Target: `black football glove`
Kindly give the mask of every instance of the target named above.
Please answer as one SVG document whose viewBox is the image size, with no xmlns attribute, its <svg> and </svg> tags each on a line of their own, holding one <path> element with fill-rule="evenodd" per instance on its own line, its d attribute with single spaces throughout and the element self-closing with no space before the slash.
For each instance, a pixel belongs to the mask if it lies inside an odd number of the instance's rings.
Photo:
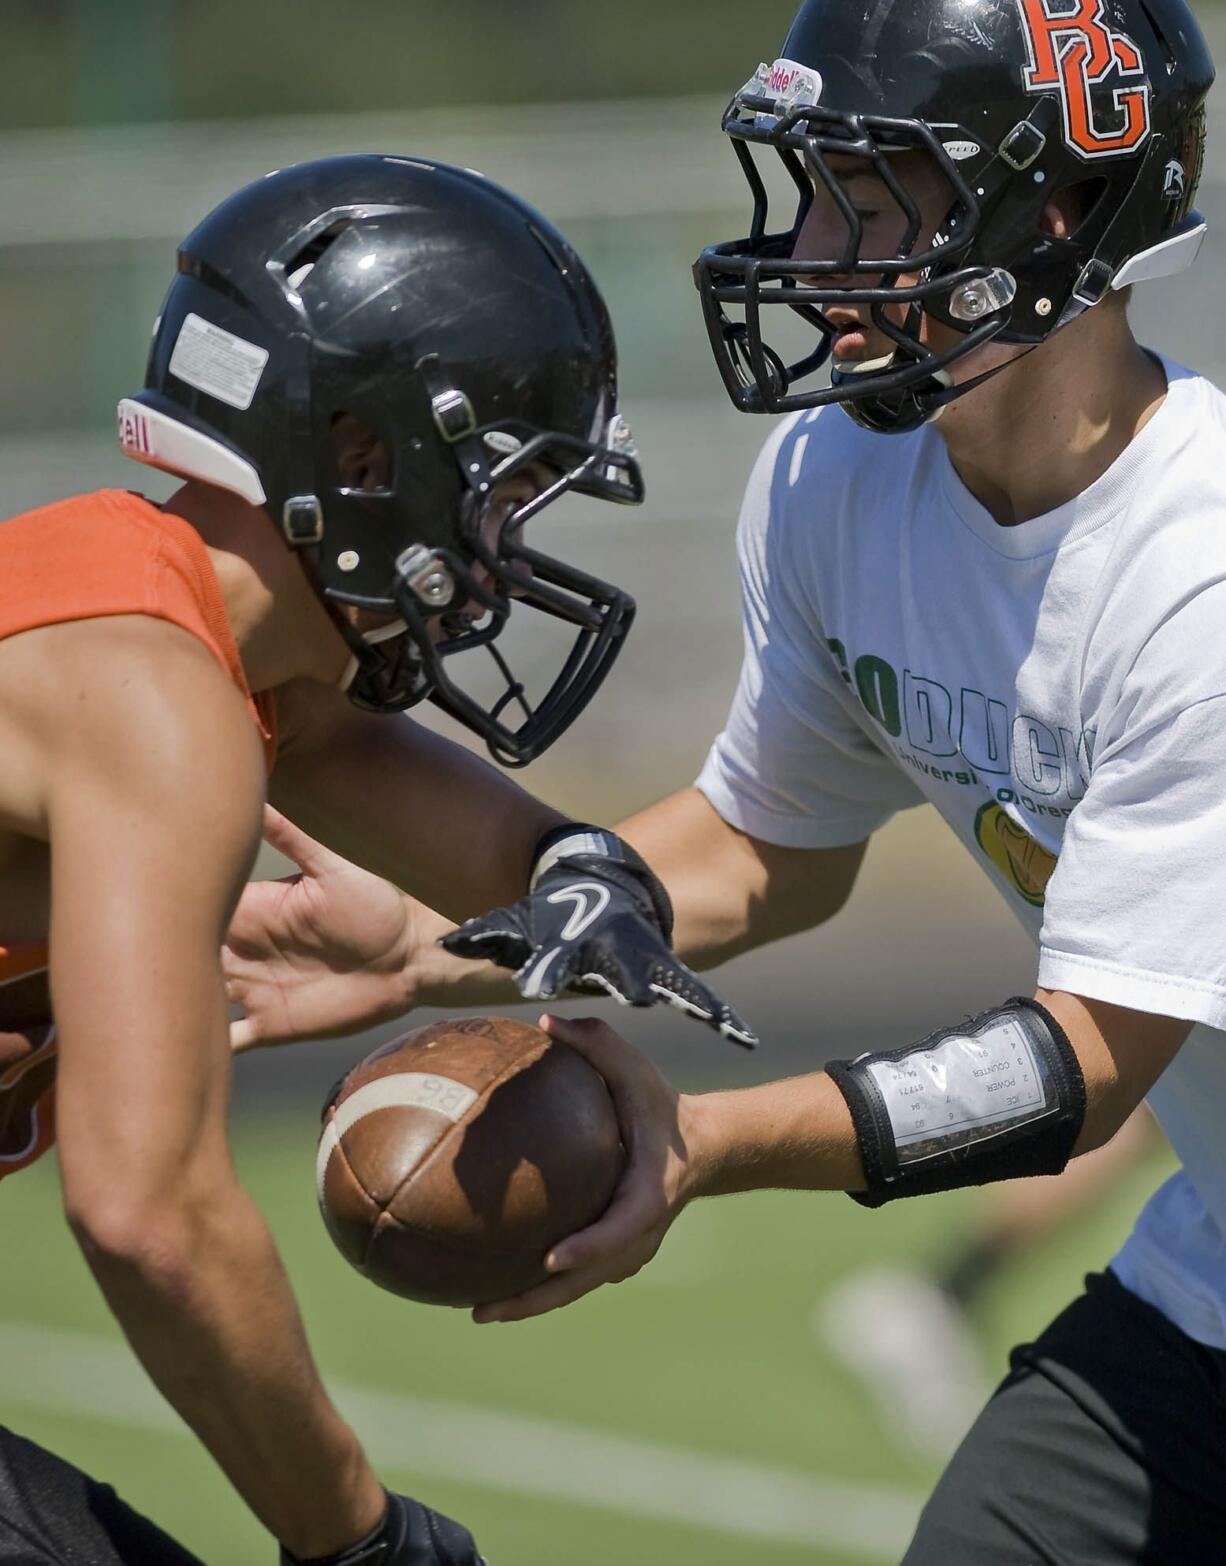
<svg viewBox="0 0 1226 1566">
<path fill-rule="evenodd" d="M 567 992 L 608 994 L 624 1005 L 644 1007 L 663 1001 L 705 1022 L 724 1037 L 750 1049 L 759 1042 L 754 1032 L 671 950 L 672 907 L 664 886 L 633 847 L 608 831 L 574 824 L 550 831 L 539 843 L 528 897 L 464 923 L 440 942 L 446 950 L 462 958 L 489 960 L 512 970 L 522 996 L 546 1001 Z"/>
<path fill-rule="evenodd" d="M 304 1560 L 281 1548 L 280 1566 L 486 1566 L 469 1532 L 459 1524 L 407 1497 L 389 1493 L 387 1511 L 381 1524 L 372 1534 L 338 1554 Z"/>
</svg>

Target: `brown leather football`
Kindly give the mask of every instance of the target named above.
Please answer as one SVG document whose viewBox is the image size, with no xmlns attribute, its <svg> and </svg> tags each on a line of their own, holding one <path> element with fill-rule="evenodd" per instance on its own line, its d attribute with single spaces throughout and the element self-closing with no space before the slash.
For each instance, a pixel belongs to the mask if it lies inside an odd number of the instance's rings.
<svg viewBox="0 0 1226 1566">
<path fill-rule="evenodd" d="M 605 1081 L 583 1057 L 534 1026 L 505 1018 L 470 1018 L 423 1027 L 368 1056 L 345 1077 L 326 1108 L 317 1166 L 318 1197 L 327 1228 L 340 1251 L 362 1275 L 395 1294 L 432 1305 L 467 1306 L 501 1300 L 545 1279 L 544 1257 L 553 1244 L 596 1219 L 609 1203 L 625 1162 L 615 1112 Z"/>
</svg>

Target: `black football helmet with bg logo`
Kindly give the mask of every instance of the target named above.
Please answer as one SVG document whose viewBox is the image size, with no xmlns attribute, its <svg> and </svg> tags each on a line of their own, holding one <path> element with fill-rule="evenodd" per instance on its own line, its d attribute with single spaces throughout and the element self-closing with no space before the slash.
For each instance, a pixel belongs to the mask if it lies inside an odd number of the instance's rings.
<svg viewBox="0 0 1226 1566">
<path fill-rule="evenodd" d="M 1193 206 L 1205 148 L 1204 100 L 1215 76 L 1208 49 L 1184 0 L 805 0 L 776 63 L 763 66 L 732 101 L 722 121 L 752 188 L 755 206 L 750 237 L 704 250 L 695 269 L 712 345 L 731 399 L 744 411 L 779 412 L 840 402 L 857 422 L 885 433 L 913 429 L 982 379 L 953 386 L 947 368 L 988 342 L 1037 345 L 1113 291 L 1182 271 L 1195 259 L 1206 227 Z M 863 304 L 894 346 L 886 358 L 820 376 L 836 333 L 824 312 L 845 303 Z M 898 210 L 903 239 L 894 254 L 864 254 L 862 219 L 844 188 L 849 159 L 874 173 Z M 891 163 L 904 150 L 932 159 L 951 191 L 951 209 L 930 240 L 921 237 L 920 213 Z M 846 243 L 837 256 L 791 259 L 815 190 L 827 192 L 846 224 Z M 781 158 L 794 188 L 784 226 L 772 224 L 767 183 L 754 157 L 762 147 Z M 800 358 L 772 345 L 768 306 L 798 314 L 816 334 Z M 1052 198 L 1076 187 L 1077 221 L 1067 238 L 1045 233 L 1041 217 Z M 937 352 L 920 340 L 925 316 L 959 332 L 955 346 Z"/>
<path fill-rule="evenodd" d="M 517 766 L 540 754 L 577 716 L 608 672 L 633 618 L 634 602 L 615 587 L 530 547 L 524 525 L 567 490 L 637 504 L 644 493 L 633 443 L 618 411 L 615 346 L 604 302 L 580 258 L 554 228 L 517 197 L 481 175 L 426 160 L 372 155 L 329 158 L 275 172 L 224 201 L 185 239 L 155 333 L 143 391 L 119 404 L 120 444 L 136 459 L 226 488 L 270 513 L 354 652 L 349 694 L 367 710 L 398 712 L 427 696 L 485 739 L 498 760 Z M 561 628 L 562 662 L 535 703 L 494 645 L 514 605 L 539 610 Z M 350 488 L 340 468 L 332 431 L 343 414 L 353 416 L 378 437 L 390 458 L 386 488 Z M 513 509 L 491 542 L 486 513 L 498 482 L 528 471 L 535 497 Z M 457 656 L 479 648 L 494 657 L 494 696 L 485 700 L 454 675 Z M 341 611 L 348 605 L 387 619 L 379 630 L 361 635 Z"/>
</svg>

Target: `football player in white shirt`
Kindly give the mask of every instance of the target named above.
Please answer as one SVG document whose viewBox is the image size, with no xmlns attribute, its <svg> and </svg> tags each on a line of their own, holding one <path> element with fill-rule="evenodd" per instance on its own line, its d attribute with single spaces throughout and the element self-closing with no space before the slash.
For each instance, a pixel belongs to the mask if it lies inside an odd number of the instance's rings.
<svg viewBox="0 0 1226 1566">
<path fill-rule="evenodd" d="M 845 1190 L 869 1208 L 896 1198 L 1050 1172 L 1107 1141 L 1147 1095 L 1184 1165 L 1144 1211 L 1126 1247 L 1037 1342 L 1023 1347 L 927 1507 L 905 1563 L 1221 1562 L 1226 1544 L 1226 867 L 1226 399 L 1200 377 L 1139 347 L 1126 320 L 1126 290 L 1190 266 L 1205 230 L 1194 207 L 1213 66 L 1185 0 L 806 0 L 779 57 L 738 92 L 724 122 L 756 197 L 750 238 L 706 250 L 696 270 L 712 341 L 729 394 L 745 410 L 783 414 L 751 478 L 738 532 L 747 648 L 740 689 L 698 782 L 620 827 L 671 893 L 678 955 L 700 966 L 829 919 L 849 896 L 870 834 L 898 810 L 930 800 L 1036 936 L 1035 991 L 897 1049 L 751 1090 L 681 1097 L 602 1022 L 548 1024 L 592 1059 L 612 1084 L 633 1158 L 605 1218 L 553 1250 L 549 1283 L 478 1317 L 511 1321 L 558 1307 L 644 1266 L 690 1199 L 762 1187 Z M 259 900 L 249 908 L 234 980 L 250 1040 L 278 1031 Z M 391 994 L 478 999 L 422 945 L 409 942 L 401 965 L 377 951 Z M 343 897 L 331 932 L 291 976 L 308 1014 L 314 987 L 337 1015 Z M 463 926 L 452 950 L 498 955 L 498 917 Z M 757 157 L 791 175 L 793 204 L 777 225 Z M 392 918 L 392 891 L 349 888 L 421 941 L 428 917 Z M 315 862 L 315 892 L 342 881 L 330 861 Z M 780 346 L 800 320 L 810 341 L 795 353 Z"/>
</svg>

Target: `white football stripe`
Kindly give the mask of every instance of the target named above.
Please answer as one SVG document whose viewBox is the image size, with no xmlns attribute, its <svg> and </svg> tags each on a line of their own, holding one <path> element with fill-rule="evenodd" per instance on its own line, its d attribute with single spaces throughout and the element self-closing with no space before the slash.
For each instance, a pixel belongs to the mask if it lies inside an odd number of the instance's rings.
<svg viewBox="0 0 1226 1566">
<path fill-rule="evenodd" d="M 322 1200 L 328 1163 L 341 1138 L 361 1119 L 382 1109 L 397 1107 L 425 1108 L 436 1112 L 453 1123 L 458 1123 L 480 1096 L 476 1091 L 448 1077 L 420 1072 L 395 1073 L 373 1080 L 355 1091 L 338 1107 L 321 1135 L 316 1165 L 317 1192 Z"/>
<path fill-rule="evenodd" d="M 317 1195 L 321 1208 L 324 1202 L 324 1194 L 327 1171 L 331 1156 L 340 1143 L 333 1123 L 329 1122 L 324 1127 L 317 1150 L 316 1169 L 316 1183 Z"/>
</svg>

